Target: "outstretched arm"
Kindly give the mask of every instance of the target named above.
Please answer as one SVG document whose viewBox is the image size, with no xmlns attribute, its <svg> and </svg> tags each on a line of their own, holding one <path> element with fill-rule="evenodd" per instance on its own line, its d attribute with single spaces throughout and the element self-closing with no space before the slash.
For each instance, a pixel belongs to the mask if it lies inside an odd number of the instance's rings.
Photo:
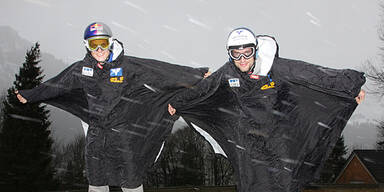
<svg viewBox="0 0 384 192">
<path fill-rule="evenodd" d="M 168 104 L 168 111 L 170 115 L 174 115 L 176 113 L 176 109 L 170 104 Z M 204 74 L 204 79 L 208 78 L 212 73 L 209 71 Z"/>
<path fill-rule="evenodd" d="M 219 70 L 212 74 L 208 72 L 204 75 L 204 79 L 202 80 L 196 85 L 192 87 L 188 88 L 181 92 L 177 94 L 174 98 L 170 100 L 170 104 L 168 106 L 168 112 L 172 115 L 176 114 L 176 109 L 178 109 L 182 108 L 186 106 L 192 105 L 197 102 L 204 100 L 209 95 L 213 94 L 217 87 L 220 85 L 222 73 L 220 70 Z"/>
<path fill-rule="evenodd" d="M 47 81 L 34 88 L 30 89 L 22 90 L 16 90 L 15 93 L 20 102 L 25 103 L 30 102 L 28 103 L 41 102 L 46 101 L 46 100 L 57 97 L 69 91 L 78 85 L 74 82 L 79 82 L 74 79 L 77 79 L 77 73 L 81 73 L 78 71 L 76 71 L 76 64 L 73 64 L 58 75 Z"/>
<path fill-rule="evenodd" d="M 355 99 L 357 103 L 361 103 L 364 99 L 365 93 L 361 88 L 365 81 L 364 73 L 349 69 L 336 69 L 328 68 L 308 63 L 302 61 L 279 58 L 275 62 L 273 66 L 274 70 L 273 71 L 278 75 L 276 76 L 282 77 L 293 83 L 302 85 L 312 89 L 336 96 L 347 98 Z"/>
</svg>

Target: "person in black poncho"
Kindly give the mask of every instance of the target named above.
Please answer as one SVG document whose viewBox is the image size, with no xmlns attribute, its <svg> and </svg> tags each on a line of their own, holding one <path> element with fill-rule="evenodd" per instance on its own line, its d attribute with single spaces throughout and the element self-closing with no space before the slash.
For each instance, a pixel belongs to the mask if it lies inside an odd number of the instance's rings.
<svg viewBox="0 0 384 192">
<path fill-rule="evenodd" d="M 232 31 L 228 37 L 227 48 L 230 59 L 227 63 L 209 77 L 198 84 L 180 93 L 173 98 L 168 106 L 168 110 L 171 115 L 176 114 L 181 116 L 197 130 L 206 132 L 219 144 L 234 169 L 238 192 L 264 191 L 262 192 L 300 191 L 304 185 L 318 178 L 320 171 L 333 148 L 348 120 L 357 106 L 364 98 L 365 92 L 360 88 L 366 81 L 363 73 L 349 69 L 341 70 L 326 68 L 301 61 L 282 58 L 278 57 L 278 46 L 274 38 L 269 36 L 256 36 L 248 28 L 239 28 Z"/>
<path fill-rule="evenodd" d="M 186 87 L 190 87 L 200 81 L 208 70 L 175 65 L 155 60 L 138 58 L 124 55 L 122 43 L 112 37 L 112 33 L 109 27 L 103 23 L 97 22 L 89 25 L 84 31 L 84 41 L 87 52 L 84 59 L 73 64 L 53 78 L 30 90 L 19 90 L 16 94 L 20 101 L 24 103 L 31 102 L 43 102 L 57 107 L 74 114 L 89 125 L 86 138 L 86 151 L 85 155 L 87 176 L 89 183 L 89 191 L 98 192 L 109 192 L 109 186 L 120 186 L 124 192 L 138 192 L 143 191 L 142 183 L 147 169 L 154 163 L 164 140 L 171 132 L 174 121 L 165 109 L 171 97 Z"/>
</svg>

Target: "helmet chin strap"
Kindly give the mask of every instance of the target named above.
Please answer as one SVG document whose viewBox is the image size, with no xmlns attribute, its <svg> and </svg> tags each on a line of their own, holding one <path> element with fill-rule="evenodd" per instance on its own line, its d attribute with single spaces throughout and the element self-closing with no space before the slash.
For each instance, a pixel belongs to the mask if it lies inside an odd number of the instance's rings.
<svg viewBox="0 0 384 192">
<path fill-rule="evenodd" d="M 255 61 L 248 72 L 249 73 L 253 73 L 255 68 Z"/>
<path fill-rule="evenodd" d="M 113 53 L 111 51 L 109 55 L 104 61 L 98 61 L 98 63 L 100 63 L 102 65 L 106 63 L 111 62 L 113 57 Z"/>
</svg>

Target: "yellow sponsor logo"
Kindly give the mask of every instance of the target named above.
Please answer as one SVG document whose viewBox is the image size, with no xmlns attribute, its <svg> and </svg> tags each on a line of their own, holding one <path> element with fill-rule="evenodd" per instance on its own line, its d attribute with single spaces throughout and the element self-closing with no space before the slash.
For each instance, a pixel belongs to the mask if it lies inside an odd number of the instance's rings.
<svg viewBox="0 0 384 192">
<path fill-rule="evenodd" d="M 267 84 L 261 87 L 261 90 L 265 90 L 268 89 L 276 87 L 275 86 L 275 82 L 270 82 L 270 84 Z"/>
<path fill-rule="evenodd" d="M 115 83 L 123 83 L 124 78 L 122 76 L 120 77 L 114 77 L 110 78 L 110 82 Z"/>
</svg>

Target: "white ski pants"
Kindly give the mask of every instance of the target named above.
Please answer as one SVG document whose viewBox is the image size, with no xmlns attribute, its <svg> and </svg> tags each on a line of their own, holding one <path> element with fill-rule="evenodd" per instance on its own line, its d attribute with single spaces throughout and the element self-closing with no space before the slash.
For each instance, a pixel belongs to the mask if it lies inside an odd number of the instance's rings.
<svg viewBox="0 0 384 192">
<path fill-rule="evenodd" d="M 107 186 L 95 186 L 89 185 L 89 189 L 88 192 L 109 192 L 109 187 Z M 122 188 L 122 191 L 125 192 L 144 192 L 143 189 L 143 185 L 141 185 L 137 188 L 131 189 L 126 188 Z"/>
</svg>

